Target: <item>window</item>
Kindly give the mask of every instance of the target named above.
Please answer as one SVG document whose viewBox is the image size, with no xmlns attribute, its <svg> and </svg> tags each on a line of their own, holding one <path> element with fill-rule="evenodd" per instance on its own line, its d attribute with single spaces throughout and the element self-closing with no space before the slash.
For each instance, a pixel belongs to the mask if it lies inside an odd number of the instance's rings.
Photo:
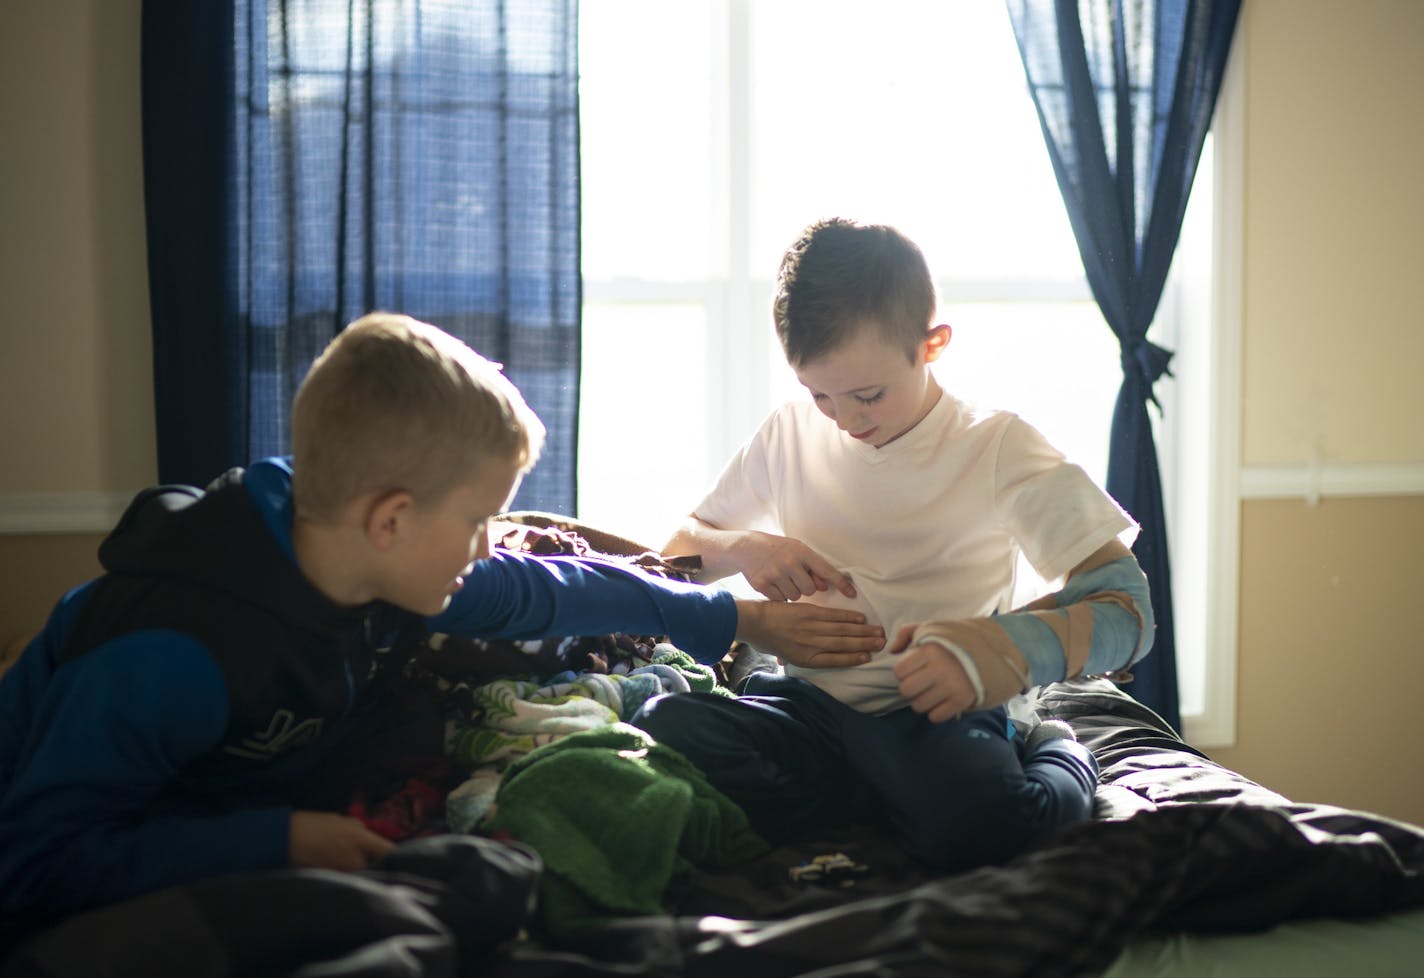
<svg viewBox="0 0 1424 978">
<path fill-rule="evenodd" d="M 936 280 L 940 319 L 953 327 L 953 340 L 936 373 L 955 395 L 1016 410 L 1101 482 L 1106 475 L 1108 429 L 1120 376 L 1116 342 L 1091 297 L 1046 152 L 1006 12 L 1001 4 L 853 3 L 818 0 L 700 0 L 675 4 L 627 0 L 583 7 L 581 18 L 584 328 L 579 477 L 580 517 L 656 546 L 663 541 L 776 402 L 803 394 L 781 357 L 770 319 L 772 282 L 782 251 L 808 223 L 831 214 L 896 225 L 923 248 Z M 1212 159 L 1202 161 L 1182 243 L 1152 337 L 1177 353 L 1178 381 L 1163 378 L 1159 444 L 1170 516 L 1184 723 L 1224 742 L 1198 720 L 1208 713 L 1205 543 L 1212 467 L 1204 461 L 1222 435 L 1209 426 L 1214 348 L 1211 341 L 1213 256 Z"/>
</svg>

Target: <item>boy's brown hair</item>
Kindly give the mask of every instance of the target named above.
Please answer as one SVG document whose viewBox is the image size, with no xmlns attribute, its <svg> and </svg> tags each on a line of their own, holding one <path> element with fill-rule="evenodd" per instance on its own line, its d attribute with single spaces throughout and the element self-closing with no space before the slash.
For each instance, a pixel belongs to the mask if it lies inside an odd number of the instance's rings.
<svg viewBox="0 0 1424 978">
<path fill-rule="evenodd" d="M 886 225 L 863 225 L 841 218 L 831 218 L 811 224 L 785 253 L 780 266 L 773 309 L 776 330 L 789 364 L 795 369 L 837 348 L 867 322 L 874 323 L 886 341 L 904 349 L 912 362 L 927 333 L 936 303 L 932 279 L 920 248 L 898 231 Z"/>
<path fill-rule="evenodd" d="M 437 503 L 449 492 L 473 477 L 481 460 L 512 460 L 523 473 L 533 466 L 543 445 L 544 426 L 500 368 L 448 333 L 405 315 L 375 312 L 351 322 L 313 363 L 294 400 L 292 430 L 294 503 L 299 514 L 313 520 L 333 520 L 353 500 L 369 492 L 409 491 L 420 505 Z"/>
</svg>

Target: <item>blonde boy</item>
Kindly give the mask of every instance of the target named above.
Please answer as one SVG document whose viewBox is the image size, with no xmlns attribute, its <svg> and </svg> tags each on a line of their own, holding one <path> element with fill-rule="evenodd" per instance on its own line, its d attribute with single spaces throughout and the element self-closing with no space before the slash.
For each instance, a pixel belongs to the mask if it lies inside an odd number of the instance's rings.
<svg viewBox="0 0 1424 978">
<path fill-rule="evenodd" d="M 356 724 L 373 671 L 373 650 L 429 628 L 452 634 L 516 638 L 626 630 L 664 635 L 704 661 L 720 658 L 736 635 L 775 646 L 797 661 L 847 661 L 884 638 L 856 615 L 732 600 L 726 593 L 654 578 L 624 566 L 596 560 L 490 552 L 487 527 L 539 454 L 544 428 L 498 368 L 434 326 L 380 312 L 351 323 L 314 363 L 295 400 L 292 460 L 268 459 L 226 473 L 205 490 L 167 485 L 140 493 L 99 551 L 106 574 L 64 596 L 44 629 L 0 683 L 0 913 L 48 919 L 177 884 L 240 872 L 287 867 L 360 870 L 386 855 L 392 845 L 346 815 L 297 807 L 304 783 Z"/>
<path fill-rule="evenodd" d="M 816 668 L 788 662 L 784 675 L 753 674 L 740 701 L 717 704 L 695 697 L 654 700 L 636 721 L 699 763 L 717 786 L 744 806 L 763 835 L 785 839 L 825 821 L 866 820 L 884 824 L 912 855 L 937 868 L 956 869 L 1007 858 L 1060 825 L 1089 816 L 1097 766 L 1064 724 L 1046 724 L 1024 744 L 1008 722 L 1002 704 L 1032 685 L 1076 675 L 1124 669 L 1148 650 L 1153 627 L 1145 580 L 1125 544 L 1136 524 L 1084 474 L 1012 413 L 976 410 L 942 390 L 929 366 L 948 349 L 950 327 L 932 322 L 936 297 L 919 248 L 892 228 L 831 219 L 809 227 L 783 258 L 774 307 L 775 325 L 789 363 L 812 398 L 778 408 L 734 459 L 665 550 L 701 555 L 707 580 L 739 572 L 769 599 L 859 610 L 893 637 L 885 650 L 849 667 Z M 1046 579 L 1066 578 L 1064 588 L 1034 609 L 1009 614 L 1016 561 L 1022 551 Z"/>
</svg>

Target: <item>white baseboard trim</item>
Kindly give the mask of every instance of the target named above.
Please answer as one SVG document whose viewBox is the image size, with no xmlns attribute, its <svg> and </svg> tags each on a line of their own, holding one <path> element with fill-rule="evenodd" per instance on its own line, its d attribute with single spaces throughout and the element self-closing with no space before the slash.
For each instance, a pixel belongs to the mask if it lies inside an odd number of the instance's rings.
<svg viewBox="0 0 1424 978">
<path fill-rule="evenodd" d="M 1407 496 L 1424 494 L 1424 463 L 1306 463 L 1291 465 L 1246 466 L 1241 469 L 1239 486 L 1241 499 L 1279 499 L 1300 498 L 1313 503 L 1326 496 L 1337 497 Z"/>
<path fill-rule="evenodd" d="M 73 533 L 105 533 L 112 529 L 137 490 L 121 492 L 93 491 L 78 492 L 68 491 L 32 493 L 0 494 L 0 535 L 56 534 Z"/>
</svg>

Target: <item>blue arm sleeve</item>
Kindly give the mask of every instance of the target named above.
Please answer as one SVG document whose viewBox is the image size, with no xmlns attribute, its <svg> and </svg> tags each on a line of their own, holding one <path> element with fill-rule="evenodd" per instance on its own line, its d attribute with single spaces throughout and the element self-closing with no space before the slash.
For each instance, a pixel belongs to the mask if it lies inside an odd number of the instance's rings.
<svg viewBox="0 0 1424 978">
<path fill-rule="evenodd" d="M 601 634 L 620 631 L 638 634 L 667 635 L 674 644 L 700 662 L 716 662 L 727 652 L 735 636 L 737 613 L 733 596 L 725 591 L 663 579 L 619 563 L 582 557 L 542 556 L 499 552 L 476 564 L 445 612 L 427 621 L 432 631 L 471 637 L 524 639 L 565 635 Z"/>
<path fill-rule="evenodd" d="M 290 811 L 276 807 L 197 816 L 170 792 L 179 769 L 220 742 L 228 717 L 227 688 L 217 667 L 200 643 L 174 632 L 150 631 L 128 634 L 53 670 L 46 683 L 37 673 L 30 685 L 43 690 L 31 709 L 27 734 L 0 803 L 0 910 L 64 912 L 113 901 L 166 886 L 230 872 L 286 866 L 288 859 Z"/>
<path fill-rule="evenodd" d="M 1120 558 L 1086 572 L 1070 576 L 1062 590 L 1052 596 L 1057 609 L 1088 600 L 1092 621 L 1092 636 L 1089 655 L 1082 674 L 1097 675 L 1122 671 L 1149 653 L 1155 636 L 1155 622 L 1147 580 L 1134 557 Z M 1064 651 L 1056 635 L 1040 616 L 1048 612 L 1019 611 L 996 616 L 994 620 L 1007 632 L 1029 664 L 1029 678 L 1034 685 L 1065 679 L 1066 665 Z M 1091 599 L 1108 591 L 1126 595 L 1132 607 L 1130 611 L 1119 604 Z"/>
</svg>

